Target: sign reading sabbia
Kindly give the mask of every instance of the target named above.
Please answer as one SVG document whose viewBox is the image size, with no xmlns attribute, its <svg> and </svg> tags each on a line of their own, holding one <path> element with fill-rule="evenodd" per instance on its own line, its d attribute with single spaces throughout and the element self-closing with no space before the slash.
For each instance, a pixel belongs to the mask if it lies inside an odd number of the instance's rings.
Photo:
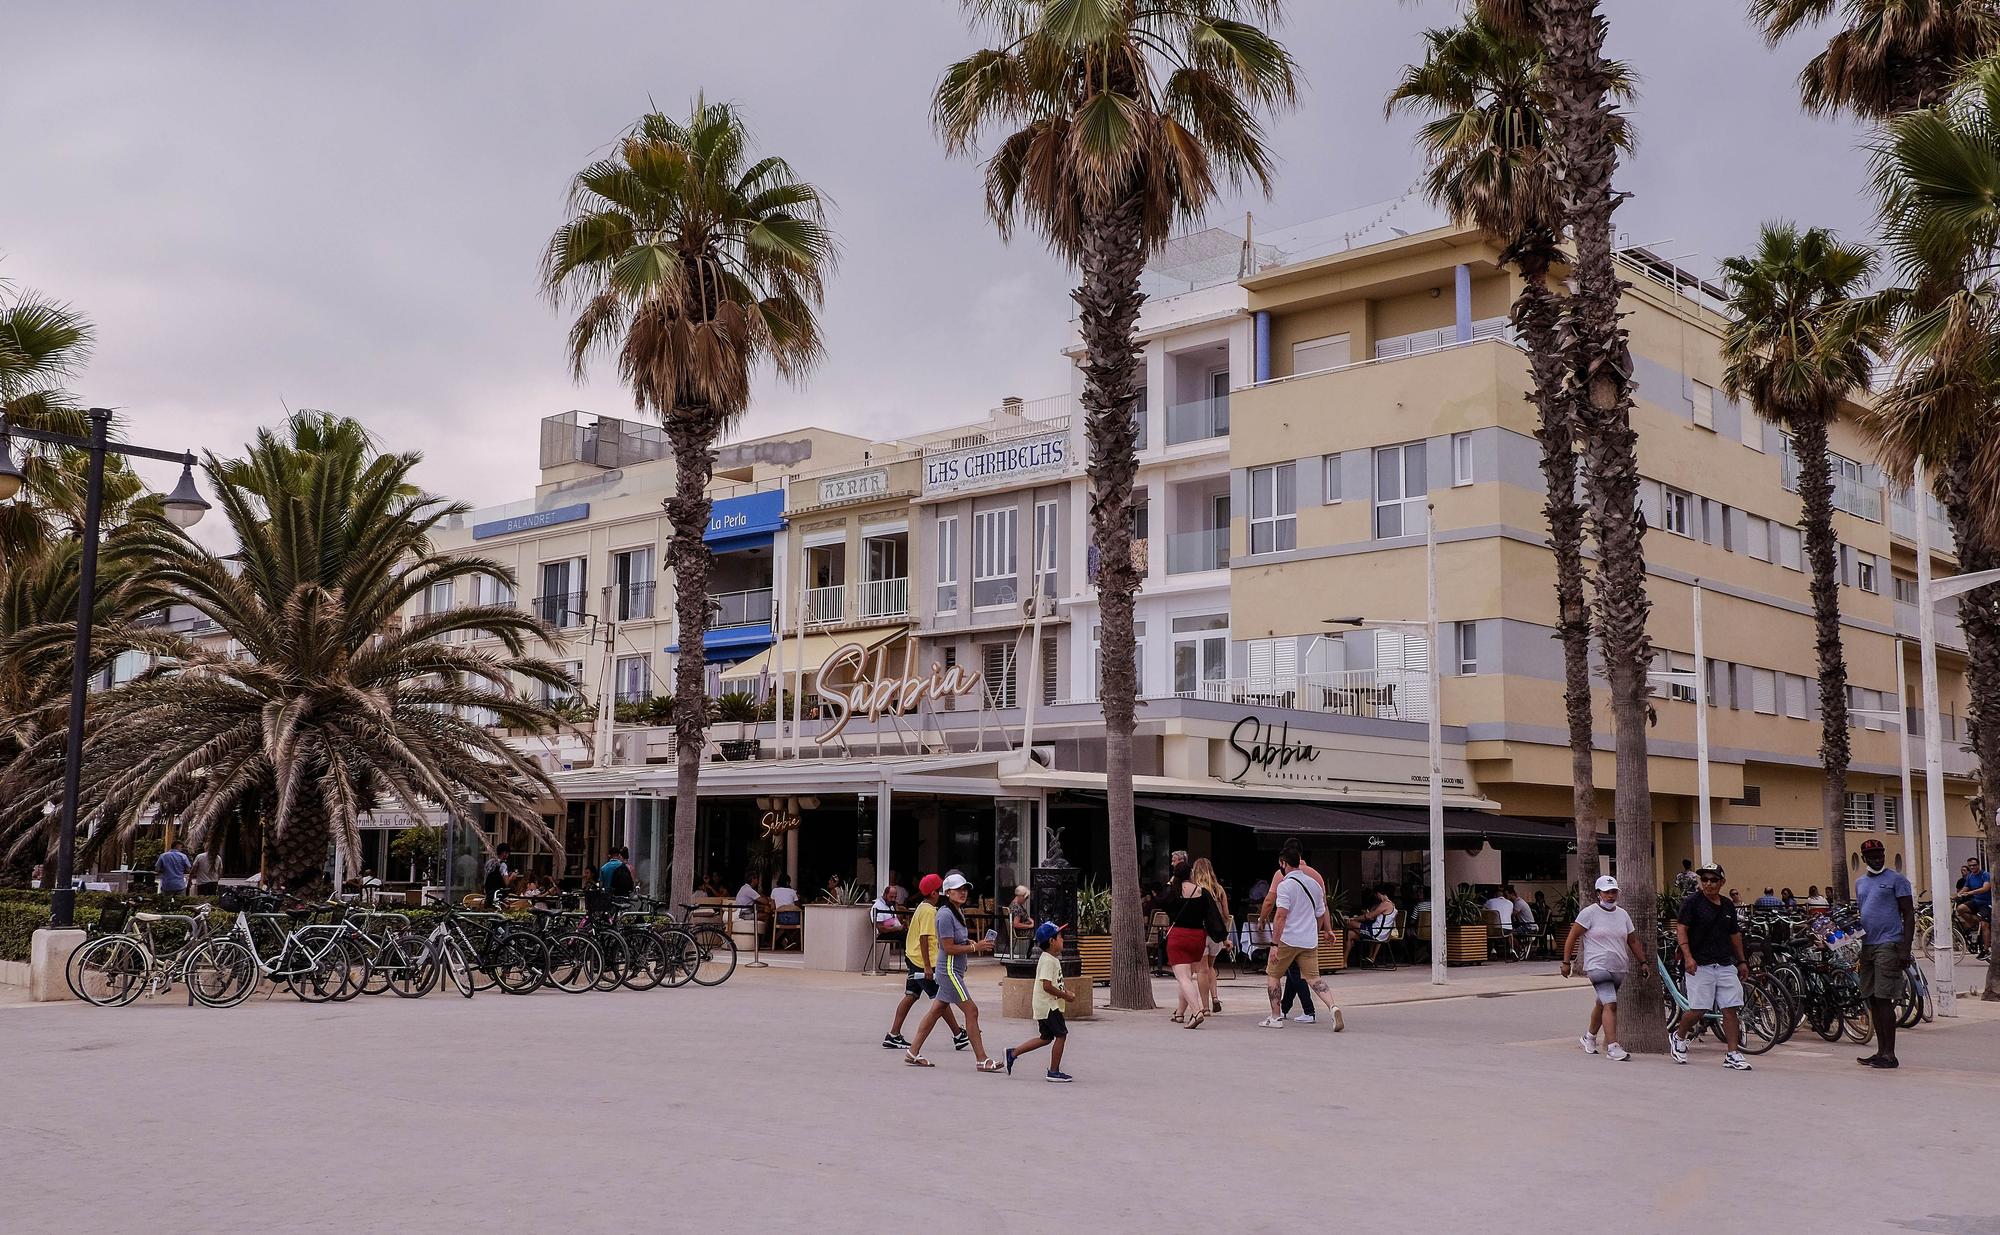
<svg viewBox="0 0 2000 1235">
<path fill-rule="evenodd" d="M 983 674 L 954 665 L 948 668 L 935 664 L 923 675 L 915 673 L 915 639 L 905 640 L 901 675 L 889 674 L 887 646 L 877 647 L 872 655 L 858 643 L 846 643 L 828 655 L 817 674 L 818 693 L 824 706 L 832 712 L 834 722 L 814 739 L 821 744 L 835 741 L 855 714 L 866 714 L 872 723 L 885 714 L 903 715 L 917 708 L 925 701 L 972 694 L 983 687 Z"/>
<path fill-rule="evenodd" d="M 1295 764 L 1310 764 L 1318 759 L 1319 749 L 1303 741 L 1290 741 L 1288 722 L 1282 722 L 1275 732 L 1257 716 L 1245 716 L 1231 729 L 1227 746 L 1241 763 L 1225 780 L 1241 784 L 1253 768 L 1273 779 L 1287 779 L 1283 771 Z"/>
</svg>

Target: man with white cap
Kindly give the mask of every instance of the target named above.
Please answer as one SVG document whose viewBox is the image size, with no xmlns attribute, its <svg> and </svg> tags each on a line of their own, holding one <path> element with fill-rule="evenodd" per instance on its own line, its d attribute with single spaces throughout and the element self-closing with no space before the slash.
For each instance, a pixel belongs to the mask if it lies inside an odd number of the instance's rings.
<svg viewBox="0 0 2000 1235">
<path fill-rule="evenodd" d="M 1581 972 L 1592 983 L 1596 997 L 1590 1016 L 1589 1031 L 1578 1040 L 1586 1053 L 1598 1054 L 1597 1033 L 1602 1029 L 1605 1055 L 1617 1062 L 1630 1057 L 1617 1039 L 1617 994 L 1633 963 L 1645 964 L 1644 950 L 1630 915 L 1618 904 L 1618 883 L 1608 874 L 1595 880 L 1596 901 L 1580 910 L 1563 945 L 1562 976 L 1571 977 L 1574 956 L 1581 942 Z"/>
</svg>

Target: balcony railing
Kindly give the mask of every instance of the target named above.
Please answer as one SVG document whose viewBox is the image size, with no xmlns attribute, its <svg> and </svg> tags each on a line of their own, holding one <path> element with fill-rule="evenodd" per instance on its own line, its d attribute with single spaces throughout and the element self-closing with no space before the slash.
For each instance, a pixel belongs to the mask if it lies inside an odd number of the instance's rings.
<svg viewBox="0 0 2000 1235">
<path fill-rule="evenodd" d="M 1935 625 L 1935 636 L 1939 645 L 1963 651 L 1966 647 L 1965 635 L 1957 614 L 1956 602 L 1948 601 L 1939 605 Z M 1916 604 L 1897 600 L 1893 605 L 1894 624 L 1897 634 L 1912 639 L 1918 638 L 1920 633 L 1919 621 L 1920 611 Z"/>
<path fill-rule="evenodd" d="M 533 601 L 533 609 L 536 617 L 548 625 L 560 628 L 579 626 L 584 623 L 584 592 L 573 592 L 540 596 Z"/>
<path fill-rule="evenodd" d="M 846 614 L 844 585 L 837 584 L 830 586 L 806 589 L 806 600 L 808 620 L 819 623 L 838 623 L 844 621 Z"/>
<path fill-rule="evenodd" d="M 1229 409 L 1229 397 L 1224 395 L 1171 405 L 1167 409 L 1166 443 L 1170 446 L 1196 441 L 1227 436 L 1230 428 Z"/>
<path fill-rule="evenodd" d="M 1171 575 L 1223 569 L 1229 565 L 1229 530 L 1224 527 L 1193 532 L 1172 534 L 1167 539 L 1167 573 Z"/>
<path fill-rule="evenodd" d="M 625 584 L 616 588 L 615 600 L 618 620 L 625 621 L 649 618 L 653 616 L 654 597 L 656 584 L 652 581 Z"/>
<path fill-rule="evenodd" d="M 1832 503 L 1835 508 L 1874 522 L 1883 522 L 1883 508 L 1882 493 L 1878 488 L 1852 476 L 1839 475 L 1834 477 Z M 1800 471 L 1798 461 L 1788 450 L 1781 457 L 1781 476 L 1784 489 L 1797 492 Z"/>
<path fill-rule="evenodd" d="M 1192 691 L 1144 691 L 1142 697 L 1158 699 L 1193 698 L 1234 705 L 1262 706 L 1337 715 L 1406 720 L 1428 720 L 1428 680 L 1420 670 L 1355 670 L 1332 673 L 1214 679 L 1202 680 Z M 1063 703 L 1097 703 L 1095 695 L 1057 701 Z"/>
<path fill-rule="evenodd" d="M 766 624 L 771 621 L 773 610 L 773 592 L 769 587 L 717 594 L 710 597 L 710 628 L 715 629 Z"/>
<path fill-rule="evenodd" d="M 1899 495 L 1892 495 L 1888 506 L 1891 530 L 1896 535 L 1912 543 L 1918 539 L 1918 512 Z M 1930 545 L 1934 550 L 1947 553 L 1955 552 L 1955 540 L 1948 521 L 1936 513 L 1930 513 L 1928 532 Z"/>
<path fill-rule="evenodd" d="M 862 582 L 860 586 L 860 615 L 864 618 L 901 617 L 909 612 L 909 582 L 907 577 Z"/>
</svg>

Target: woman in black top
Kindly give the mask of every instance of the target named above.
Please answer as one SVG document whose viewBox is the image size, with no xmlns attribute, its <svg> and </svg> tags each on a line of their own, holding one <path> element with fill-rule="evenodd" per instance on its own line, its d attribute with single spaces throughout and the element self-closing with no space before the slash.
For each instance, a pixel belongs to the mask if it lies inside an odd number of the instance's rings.
<svg viewBox="0 0 2000 1235">
<path fill-rule="evenodd" d="M 1177 1008 L 1171 1020 L 1196 1028 L 1207 1015 L 1207 1005 L 1199 988 L 1197 973 L 1204 960 L 1210 934 L 1221 916 L 1210 893 L 1194 881 L 1187 853 L 1177 850 L 1171 858 L 1171 875 L 1168 889 L 1157 907 L 1168 914 L 1169 926 L 1166 943 L 1167 958 L 1178 985 Z"/>
</svg>

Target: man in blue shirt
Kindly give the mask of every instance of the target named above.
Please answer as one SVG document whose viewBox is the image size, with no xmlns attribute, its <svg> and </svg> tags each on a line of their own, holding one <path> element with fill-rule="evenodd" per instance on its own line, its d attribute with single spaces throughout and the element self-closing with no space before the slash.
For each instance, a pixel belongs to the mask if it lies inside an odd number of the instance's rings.
<svg viewBox="0 0 2000 1235">
<path fill-rule="evenodd" d="M 615 897 L 632 896 L 636 884 L 629 863 L 629 849 L 623 846 L 616 846 L 610 850 L 609 859 L 602 867 L 599 873 L 599 883 L 607 893 Z"/>
<path fill-rule="evenodd" d="M 1884 843 L 1872 837 L 1860 846 L 1865 869 L 1854 885 L 1864 939 L 1859 962 L 1859 985 L 1874 1021 L 1878 1052 L 1856 1059 L 1863 1066 L 1886 1070 L 1898 1067 L 1894 1044 L 1897 1022 L 1894 1002 L 1901 993 L 1915 935 L 1915 918 L 1912 886 L 1901 873 L 1887 867 Z"/>
<path fill-rule="evenodd" d="M 158 884 L 158 890 L 162 895 L 177 896 L 185 895 L 188 890 L 188 876 L 193 862 L 185 851 L 185 842 L 177 837 L 172 845 L 157 858 L 155 868 Z"/>
<path fill-rule="evenodd" d="M 1972 917 L 1977 926 L 1981 959 L 1990 952 L 1991 942 L 1992 899 L 1993 893 L 1991 875 L 1983 870 L 1975 857 L 1967 861 L 1961 889 L 1954 898 Z"/>
</svg>

